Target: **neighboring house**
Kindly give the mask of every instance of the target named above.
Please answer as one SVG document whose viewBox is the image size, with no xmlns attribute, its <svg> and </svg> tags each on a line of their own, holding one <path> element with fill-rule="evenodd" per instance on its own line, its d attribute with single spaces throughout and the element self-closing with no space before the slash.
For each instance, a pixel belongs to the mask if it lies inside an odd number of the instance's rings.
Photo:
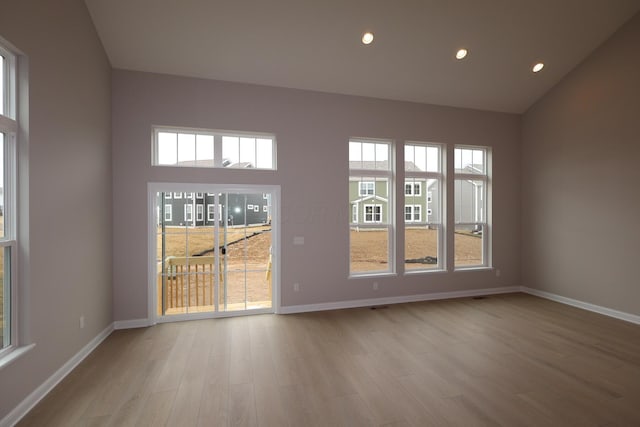
<svg viewBox="0 0 640 427">
<path fill-rule="evenodd" d="M 483 209 L 483 198 L 485 195 L 484 182 L 480 180 L 456 180 L 454 189 L 456 210 L 455 211 L 455 221 L 458 223 L 480 223 L 486 221 Z M 456 169 L 455 173 L 481 173 L 483 169 L 470 165 L 462 169 Z M 477 227 L 471 227 L 470 230 L 477 229 Z"/>
<path fill-rule="evenodd" d="M 158 223 L 163 216 L 165 226 L 203 226 L 214 225 L 215 211 L 214 194 L 207 193 L 168 192 L 166 193 L 158 193 L 157 205 L 158 213 Z M 220 202 L 217 206 L 219 218 L 226 218 L 227 225 L 256 224 L 265 224 L 270 222 L 271 214 L 270 210 L 271 204 L 268 194 L 228 194 L 219 196 Z"/>
<path fill-rule="evenodd" d="M 357 178 L 351 177 L 349 185 L 349 196 L 351 223 L 355 224 L 382 223 L 387 223 L 389 199 L 388 182 L 384 179 L 376 179 L 364 177 Z M 421 179 L 417 178 L 405 181 L 404 188 L 405 199 L 403 212 L 405 223 L 418 223 L 439 222 L 438 216 L 439 208 L 437 204 L 439 188 L 436 181 L 431 179 Z M 350 162 L 352 168 L 376 169 L 375 162 L 357 162 Z M 405 162 L 406 171 L 416 171 L 420 170 L 411 162 Z M 387 168 L 387 161 L 378 163 L 377 168 L 383 170 Z"/>
</svg>

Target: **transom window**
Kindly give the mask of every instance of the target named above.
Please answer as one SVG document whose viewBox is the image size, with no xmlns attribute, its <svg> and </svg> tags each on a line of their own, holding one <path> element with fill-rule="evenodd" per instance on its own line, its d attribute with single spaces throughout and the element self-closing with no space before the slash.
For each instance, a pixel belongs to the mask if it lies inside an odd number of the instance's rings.
<svg viewBox="0 0 640 427">
<path fill-rule="evenodd" d="M 266 134 L 251 134 L 239 132 L 180 129 L 158 127 L 154 129 L 153 150 L 153 165 L 160 166 L 218 168 L 262 169 L 276 169 L 275 142 L 275 136 Z"/>
</svg>

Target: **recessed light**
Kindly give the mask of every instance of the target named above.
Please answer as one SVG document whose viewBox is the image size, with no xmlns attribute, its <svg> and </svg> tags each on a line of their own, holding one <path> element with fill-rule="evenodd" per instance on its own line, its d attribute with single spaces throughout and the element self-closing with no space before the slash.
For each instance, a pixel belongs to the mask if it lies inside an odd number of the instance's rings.
<svg viewBox="0 0 640 427">
<path fill-rule="evenodd" d="M 365 32 L 362 37 L 362 43 L 366 45 L 367 45 L 373 42 L 374 36 L 372 32 Z"/>
<path fill-rule="evenodd" d="M 456 56 L 456 58 L 460 60 L 465 58 L 466 57 L 468 53 L 467 49 L 466 49 L 463 48 L 458 50 L 455 56 Z"/>
<path fill-rule="evenodd" d="M 532 69 L 532 70 L 534 73 L 538 73 L 540 71 L 544 68 L 544 63 L 540 63 L 542 62 L 535 64 Z"/>
</svg>

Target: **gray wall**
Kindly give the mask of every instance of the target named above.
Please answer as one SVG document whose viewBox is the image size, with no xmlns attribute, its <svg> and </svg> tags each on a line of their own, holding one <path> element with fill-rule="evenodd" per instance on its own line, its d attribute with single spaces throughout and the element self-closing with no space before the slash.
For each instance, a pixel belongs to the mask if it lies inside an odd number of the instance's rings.
<svg viewBox="0 0 640 427">
<path fill-rule="evenodd" d="M 522 252 L 523 285 L 633 314 L 640 315 L 640 289 L 638 277 L 638 263 L 640 259 L 640 166 L 640 14 L 638 14 L 557 85 L 526 113 L 523 120 Z"/>
<path fill-rule="evenodd" d="M 1 0 L 0 5 L 0 34 L 26 54 L 30 62 L 29 87 L 29 166 L 21 171 L 28 175 L 28 188 L 22 188 L 20 196 L 27 199 L 31 211 L 22 211 L 19 221 L 28 226 L 29 240 L 23 242 L 25 252 L 20 260 L 25 269 L 21 278 L 21 298 L 28 301 L 21 325 L 28 341 L 37 344 L 34 349 L 18 360 L 0 371 L 0 419 L 112 322 L 111 228 L 110 75 L 110 67 L 83 1 L 79 0 L 65 0 L 50 2 L 31 0 Z M 79 330 L 79 318 L 82 313 L 86 318 L 86 328 Z"/>
<path fill-rule="evenodd" d="M 147 318 L 147 218 L 146 191 L 148 182 L 246 183 L 282 185 L 282 302 L 285 306 L 491 287 L 519 285 L 519 251 L 520 211 L 519 190 L 520 116 L 356 97 L 118 70 L 114 70 L 113 75 L 114 303 L 116 321 Z M 347 279 L 349 268 L 348 139 L 354 136 L 448 143 L 449 170 L 453 170 L 453 145 L 457 143 L 493 146 L 494 160 L 494 264 L 503 270 L 499 278 L 491 271 L 385 277 L 376 278 L 380 290 L 372 291 L 372 279 Z M 278 171 L 213 170 L 151 167 L 151 128 L 153 124 L 219 129 L 270 132 L 277 136 Z M 398 232 L 398 259 L 404 259 L 404 233 Z M 404 190 L 404 170 L 397 172 L 396 194 Z M 305 236 L 305 246 L 293 246 L 293 236 Z M 395 215 L 402 218 L 403 206 L 399 203 Z M 300 283 L 300 292 L 293 292 L 294 282 Z M 398 159 L 404 159 L 402 151 L 397 150 Z"/>
</svg>

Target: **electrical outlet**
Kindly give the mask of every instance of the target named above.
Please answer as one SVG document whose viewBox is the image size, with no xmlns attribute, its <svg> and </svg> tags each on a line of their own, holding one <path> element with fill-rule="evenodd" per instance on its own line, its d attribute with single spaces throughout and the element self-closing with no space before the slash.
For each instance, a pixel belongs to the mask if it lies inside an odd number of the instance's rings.
<svg viewBox="0 0 640 427">
<path fill-rule="evenodd" d="M 373 290 L 378 290 L 378 282 L 373 282 Z"/>
<path fill-rule="evenodd" d="M 299 283 L 294 283 L 293 286 L 294 291 L 297 292 L 301 289 L 300 288 Z"/>
<path fill-rule="evenodd" d="M 80 329 L 83 329 L 85 325 L 85 319 L 84 315 L 81 315 L 79 319 L 79 325 Z"/>
<path fill-rule="evenodd" d="M 500 277 L 501 273 L 501 270 L 500 269 L 496 269 L 496 276 L 499 277 Z"/>
</svg>

